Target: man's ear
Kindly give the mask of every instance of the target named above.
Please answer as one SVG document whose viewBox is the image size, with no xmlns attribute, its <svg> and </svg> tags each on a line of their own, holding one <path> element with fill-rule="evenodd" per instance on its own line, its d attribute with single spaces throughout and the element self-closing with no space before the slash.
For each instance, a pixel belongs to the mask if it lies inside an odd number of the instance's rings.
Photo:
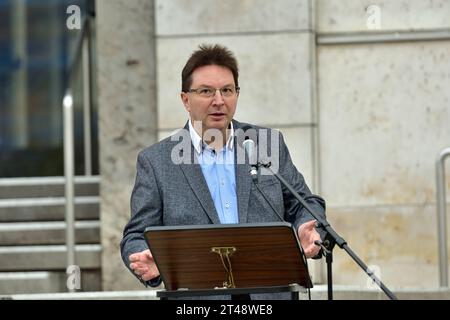
<svg viewBox="0 0 450 320">
<path fill-rule="evenodd" d="M 189 113 L 190 111 L 189 97 L 187 93 L 183 92 L 181 92 L 180 96 L 184 106 L 185 106 L 185 108 Z"/>
</svg>

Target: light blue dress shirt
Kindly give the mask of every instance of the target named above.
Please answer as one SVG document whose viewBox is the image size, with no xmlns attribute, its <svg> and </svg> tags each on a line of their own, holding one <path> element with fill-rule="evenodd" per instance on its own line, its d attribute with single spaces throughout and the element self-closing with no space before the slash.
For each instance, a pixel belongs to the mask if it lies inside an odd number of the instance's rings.
<svg viewBox="0 0 450 320">
<path fill-rule="evenodd" d="M 194 129 L 189 120 L 189 126 L 192 143 L 197 153 L 198 160 L 211 195 L 221 223 L 224 224 L 238 223 L 239 221 L 237 202 L 234 152 L 233 145 L 234 131 L 232 126 L 226 146 L 216 153 L 213 149 L 206 145 Z"/>
</svg>

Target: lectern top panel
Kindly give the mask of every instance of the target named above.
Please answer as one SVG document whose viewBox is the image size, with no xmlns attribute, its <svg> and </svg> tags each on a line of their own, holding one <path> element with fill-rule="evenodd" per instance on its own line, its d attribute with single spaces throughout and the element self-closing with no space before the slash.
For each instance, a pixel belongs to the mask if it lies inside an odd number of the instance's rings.
<svg viewBox="0 0 450 320">
<path fill-rule="evenodd" d="M 271 286 L 283 286 L 296 283 L 303 287 L 308 288 L 313 287 L 308 272 L 305 258 L 295 231 L 291 224 L 286 222 L 274 223 L 190 225 L 186 226 L 164 226 L 150 227 L 145 230 L 144 235 L 148 245 L 154 257 L 164 283 L 167 290 L 188 289 L 211 289 L 225 287 L 245 288 Z"/>
</svg>

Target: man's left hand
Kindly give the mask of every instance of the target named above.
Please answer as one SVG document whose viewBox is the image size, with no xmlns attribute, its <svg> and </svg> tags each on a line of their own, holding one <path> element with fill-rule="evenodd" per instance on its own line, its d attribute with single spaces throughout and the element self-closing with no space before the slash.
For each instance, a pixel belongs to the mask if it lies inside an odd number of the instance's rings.
<svg viewBox="0 0 450 320">
<path fill-rule="evenodd" d="M 316 220 L 312 220 L 307 222 L 300 225 L 298 229 L 298 235 L 303 249 L 305 254 L 306 258 L 310 258 L 316 256 L 319 252 L 321 248 L 313 242 L 317 241 L 315 240 L 321 241 L 319 233 L 315 229 Z"/>
</svg>

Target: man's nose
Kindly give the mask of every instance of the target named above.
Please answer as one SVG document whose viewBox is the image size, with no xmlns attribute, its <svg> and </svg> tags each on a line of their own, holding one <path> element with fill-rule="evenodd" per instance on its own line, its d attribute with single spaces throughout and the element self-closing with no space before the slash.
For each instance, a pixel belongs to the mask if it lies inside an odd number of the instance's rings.
<svg viewBox="0 0 450 320">
<path fill-rule="evenodd" d="M 214 104 L 223 104 L 224 102 L 222 94 L 220 90 L 221 89 L 216 89 L 215 93 L 213 97 L 213 100 Z"/>
</svg>

